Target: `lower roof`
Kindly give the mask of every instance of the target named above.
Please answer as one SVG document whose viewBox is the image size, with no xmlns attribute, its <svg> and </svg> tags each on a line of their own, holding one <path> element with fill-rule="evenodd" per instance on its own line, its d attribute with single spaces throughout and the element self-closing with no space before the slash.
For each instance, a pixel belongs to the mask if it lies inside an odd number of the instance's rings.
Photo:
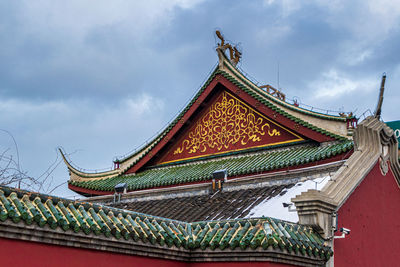
<svg viewBox="0 0 400 267">
<path fill-rule="evenodd" d="M 224 191 L 220 192 L 182 197 L 177 197 L 163 198 L 159 199 L 155 197 L 152 199 L 142 200 L 134 198 L 114 204 L 108 203 L 110 206 L 147 213 L 168 218 L 186 221 L 219 220 L 243 218 L 249 215 L 252 209 L 266 199 L 275 197 L 281 194 L 285 194 L 295 183 L 280 185 L 275 185 L 267 187 L 248 189 L 243 189 L 235 191 Z"/>
<path fill-rule="evenodd" d="M 158 194 L 148 195 L 144 197 L 137 196 L 123 197 L 121 202 L 114 203 L 109 199 L 107 205 L 111 206 L 173 219 L 187 221 L 199 221 L 222 220 L 244 218 L 255 218 L 265 216 L 269 216 L 297 223 L 298 217 L 296 212 L 290 212 L 287 207 L 282 206 L 283 203 L 290 203 L 295 196 L 310 189 L 321 189 L 330 179 L 329 173 L 318 178 L 313 177 L 295 177 L 270 181 L 268 185 L 262 185 L 261 182 L 257 185 L 253 185 L 237 186 L 242 189 L 237 190 L 232 186 L 223 189 L 215 192 L 211 190 L 201 190 L 189 192 L 181 192 L 181 194 Z"/>
<path fill-rule="evenodd" d="M 346 153 L 352 150 L 353 146 L 353 141 L 342 141 L 322 145 L 318 145 L 311 143 L 302 144 L 297 146 L 292 146 L 288 148 L 279 148 L 257 151 L 249 151 L 248 153 L 237 155 L 233 152 L 222 156 L 212 156 L 201 160 L 191 161 L 186 161 L 179 164 L 175 163 L 172 165 L 166 164 L 159 166 L 150 167 L 134 175 L 122 175 L 111 178 L 105 178 L 91 179 L 91 178 L 69 181 L 70 188 L 78 192 L 85 192 L 85 189 L 91 190 L 91 195 L 103 194 L 108 192 L 112 193 L 115 186 L 120 183 L 127 183 L 128 187 L 128 191 L 132 191 L 160 187 L 171 186 L 189 183 L 203 182 L 211 180 L 212 173 L 216 170 L 227 169 L 228 173 L 228 177 L 238 177 L 251 174 L 267 172 L 279 169 L 295 167 L 332 158 L 343 153 L 343 158 L 347 157 Z"/>
<path fill-rule="evenodd" d="M 74 201 L 31 192 L 0 186 L 0 224 L 19 224 L 24 223 L 30 230 L 33 224 L 40 228 L 48 227 L 50 231 L 60 231 L 66 234 L 83 233 L 89 238 L 96 236 L 101 236 L 115 243 L 118 239 L 136 243 L 150 243 L 146 246 L 154 246 L 168 248 L 173 247 L 182 248 L 189 251 L 209 249 L 217 251 L 227 250 L 229 251 L 239 247 L 243 250 L 250 249 L 286 251 L 290 253 L 327 260 L 333 253 L 330 247 L 325 246 L 324 241 L 319 234 L 310 227 L 267 217 L 251 219 L 243 219 L 212 221 L 188 222 L 173 220 L 131 211 L 113 208 L 101 205 Z"/>
</svg>

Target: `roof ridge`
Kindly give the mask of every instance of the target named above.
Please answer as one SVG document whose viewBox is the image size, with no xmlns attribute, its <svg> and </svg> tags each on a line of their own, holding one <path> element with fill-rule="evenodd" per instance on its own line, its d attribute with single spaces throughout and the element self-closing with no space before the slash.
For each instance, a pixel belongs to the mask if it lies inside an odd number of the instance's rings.
<svg viewBox="0 0 400 267">
<path fill-rule="evenodd" d="M 121 162 L 125 161 L 129 158 L 141 152 L 142 151 L 152 143 L 155 141 L 159 141 L 162 137 L 164 137 L 167 132 L 177 123 L 186 112 L 188 108 L 192 106 L 200 95 L 211 81 L 220 71 L 217 67 L 211 74 L 209 77 L 200 89 L 184 108 L 182 110 L 165 128 L 164 130 L 150 141 L 149 141 L 147 145 L 143 146 L 140 150 L 118 161 Z"/>
<path fill-rule="evenodd" d="M 256 95 L 252 94 L 246 87 L 240 84 L 238 84 L 238 81 L 228 73 L 222 70 L 221 71 L 220 75 L 221 74 L 230 81 L 232 82 L 237 86 L 238 86 L 243 90 L 247 92 L 254 98 L 258 100 L 263 104 L 270 107 L 274 110 L 278 112 L 280 114 L 291 120 L 296 122 L 310 129 L 321 133 L 330 137 L 334 138 L 338 140 L 348 140 L 348 139 L 344 137 L 328 131 L 318 127 L 314 125 L 299 118 L 297 118 L 290 114 L 286 112 L 277 106 L 272 103 L 268 102 L 261 98 Z M 266 97 L 270 100 L 275 99 L 275 98 L 257 87 L 257 91 L 261 96 Z M 251 85 L 255 87 L 257 86 L 255 85 Z"/>
<path fill-rule="evenodd" d="M 281 109 L 277 104 L 291 106 L 291 105 L 272 96 L 257 86 L 251 81 L 246 78 L 237 68 L 232 66 L 232 65 L 226 57 L 226 55 L 217 48 L 218 55 L 223 57 L 220 61 L 218 66 L 214 70 L 200 89 L 181 112 L 177 115 L 173 121 L 166 126 L 164 130 L 137 151 L 116 162 L 120 163 L 119 168 L 111 171 L 100 173 L 87 173 L 77 170 L 65 159 L 68 169 L 74 174 L 74 178 L 71 174 L 70 183 L 81 178 L 91 178 L 96 180 L 111 179 L 118 177 L 122 175 L 139 162 L 157 145 L 161 142 L 176 125 L 193 105 L 212 81 L 216 75 L 220 75 L 248 94 L 256 100 L 297 124 L 328 137 L 334 139 L 341 141 L 348 140 L 346 137 L 339 135 L 318 127 L 302 119 L 296 117 Z M 346 118 L 338 117 L 334 117 L 340 121 L 344 121 Z M 209 155 L 209 157 L 218 157 L 218 155 Z M 327 119 L 329 116 L 328 115 L 324 115 L 323 118 Z M 224 152 L 221 156 L 226 156 Z M 226 72 L 230 69 L 230 73 Z"/>
<path fill-rule="evenodd" d="M 123 162 L 127 160 L 133 156 L 138 154 L 147 148 L 148 151 L 143 154 L 130 164 L 125 167 L 121 172 L 122 174 L 127 170 L 133 166 L 145 156 L 155 145 L 159 143 L 162 138 L 172 129 L 181 118 L 194 103 L 216 75 L 220 74 L 229 80 L 234 77 L 230 76 L 226 71 L 217 67 L 212 73 L 205 83 L 192 99 L 189 103 L 181 112 L 165 129 L 165 130 L 156 137 L 146 146 L 136 153 L 131 155 L 120 161 Z M 260 100 L 263 104 L 268 106 L 273 105 L 273 109 L 282 115 L 291 120 L 297 122 L 302 125 L 312 130 L 316 131 L 333 138 L 340 140 L 344 140 L 346 138 L 336 134 L 330 132 L 320 128 L 294 116 L 282 110 L 278 107 L 271 103 L 266 102 L 264 99 L 260 99 L 255 96 L 250 93 L 250 95 L 258 100 Z M 271 96 L 248 80 L 246 81 L 252 85 L 249 86 L 257 88 L 257 93 L 259 93 L 266 97 L 270 100 L 277 102 L 278 100 Z M 247 91 L 247 88 L 245 86 L 241 86 L 241 90 Z M 336 117 L 341 121 L 346 120 L 341 117 Z M 286 105 L 291 106 L 287 103 L 283 101 Z M 238 72 L 240 71 L 235 68 Z M 224 61 L 225 63 L 229 61 Z"/>
<path fill-rule="evenodd" d="M 320 113 L 321 112 L 317 112 L 300 107 L 297 107 L 269 94 L 265 91 L 263 90 L 257 85 L 243 74 L 237 67 L 233 66 L 229 60 L 226 57 L 225 53 L 221 52 L 225 58 L 225 59 L 222 64 L 226 66 L 232 73 L 238 72 L 245 78 L 247 83 L 252 87 L 258 91 L 256 92 L 262 93 L 270 100 L 276 103 L 278 103 L 285 106 L 290 109 L 314 116 L 319 117 L 341 121 L 345 121 L 347 117 L 343 117 L 339 115 L 338 116 Z M 240 75 L 237 77 L 241 78 Z"/>
</svg>

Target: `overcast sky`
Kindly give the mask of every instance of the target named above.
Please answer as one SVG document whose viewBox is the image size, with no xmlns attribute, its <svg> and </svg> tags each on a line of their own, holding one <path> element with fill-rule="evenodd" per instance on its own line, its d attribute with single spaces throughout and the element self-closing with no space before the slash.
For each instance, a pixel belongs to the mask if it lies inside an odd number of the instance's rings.
<svg viewBox="0 0 400 267">
<path fill-rule="evenodd" d="M 18 144 L 20 163 L 23 170 L 36 177 L 43 173 L 57 158 L 56 147 L 61 146 L 69 153 L 74 164 L 87 169 L 99 169 L 111 166 L 115 156 L 123 155 L 138 147 L 164 127 L 188 101 L 199 88 L 217 63 L 215 30 L 220 29 L 227 39 L 241 47 L 243 54 L 239 67 L 261 84 L 278 85 L 278 64 L 279 68 L 279 86 L 289 99 L 295 98 L 302 103 L 318 108 L 352 112 L 359 116 L 369 109 L 375 109 L 382 72 L 388 73 L 382 117 L 385 121 L 400 120 L 398 109 L 400 77 L 400 1 L 299 1 L 295 0 L 277 1 L 195 1 L 191 0 L 145 1 L 83 1 L 12 1 L 0 0 L 0 128 L 11 132 Z M 65 166 L 62 162 L 53 173 L 54 185 L 66 182 L 69 177 Z M 16 155 L 12 140 L 7 134 L 0 132 L 0 148 Z M 52 193 L 64 196 L 73 196 L 65 184 Z"/>
</svg>

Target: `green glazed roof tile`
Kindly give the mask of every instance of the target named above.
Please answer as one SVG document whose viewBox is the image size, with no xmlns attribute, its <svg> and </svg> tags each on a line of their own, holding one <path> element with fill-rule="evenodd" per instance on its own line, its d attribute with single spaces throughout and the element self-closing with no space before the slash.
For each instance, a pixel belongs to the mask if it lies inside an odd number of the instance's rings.
<svg viewBox="0 0 400 267">
<path fill-rule="evenodd" d="M 256 153 L 249 153 L 245 155 L 233 155 L 228 158 L 214 158 L 211 160 L 186 161 L 188 164 L 167 164 L 148 168 L 134 175 L 103 179 L 80 181 L 69 181 L 70 184 L 79 187 L 93 190 L 106 191 L 113 191 L 116 184 L 124 182 L 127 183 L 129 192 L 130 191 L 163 186 L 176 185 L 191 182 L 198 182 L 210 180 L 212 172 L 219 169 L 227 169 L 229 177 L 256 173 L 300 165 L 325 159 L 343 153 L 350 151 L 353 147 L 353 141 L 346 141 L 323 146 L 316 146 L 311 144 L 280 150 L 274 150 L 260 151 Z"/>
<path fill-rule="evenodd" d="M 140 153 L 146 151 L 126 168 L 126 170 L 133 166 L 147 154 L 147 152 L 161 141 L 164 136 L 181 120 L 184 115 L 208 86 L 216 75 L 220 74 L 233 83 L 241 89 L 255 98 L 263 104 L 271 108 L 280 114 L 306 127 L 336 139 L 337 140 L 347 140 L 346 138 L 332 133 L 317 127 L 307 122 L 295 117 L 276 106 L 278 103 L 292 110 L 319 118 L 330 120 L 345 121 L 346 117 L 336 116 L 328 116 L 324 114 L 296 107 L 285 102 L 279 101 L 274 97 L 262 90 L 257 86 L 245 79 L 238 77 L 239 81 L 233 77 L 228 73 L 222 70 L 217 67 L 212 73 L 205 83 L 189 103 L 171 123 L 159 134 L 139 150 L 121 159 L 117 160 L 119 162 L 123 162 Z M 227 64 L 226 66 L 233 71 L 233 67 Z"/>
<path fill-rule="evenodd" d="M 10 188 L 2 186 L 0 190 L 0 221 L 4 222 L 8 220 L 17 223 L 22 220 L 28 225 L 34 223 L 41 228 L 47 224 L 53 229 L 59 229 L 65 232 L 82 232 L 86 234 L 102 235 L 107 238 L 124 239 L 133 242 L 149 242 L 153 245 L 182 247 L 190 250 L 203 249 L 218 249 L 222 250 L 239 248 L 243 250 L 260 248 L 267 249 L 271 246 L 276 249 L 285 249 L 294 253 L 311 254 L 322 259 L 328 259 L 333 253 L 330 247 L 325 246 L 321 237 L 309 227 L 267 217 L 252 219 L 241 219 L 217 221 L 194 222 L 190 223 L 153 216 L 126 210 L 122 210 L 96 204 L 75 202 L 68 200 Z"/>
</svg>

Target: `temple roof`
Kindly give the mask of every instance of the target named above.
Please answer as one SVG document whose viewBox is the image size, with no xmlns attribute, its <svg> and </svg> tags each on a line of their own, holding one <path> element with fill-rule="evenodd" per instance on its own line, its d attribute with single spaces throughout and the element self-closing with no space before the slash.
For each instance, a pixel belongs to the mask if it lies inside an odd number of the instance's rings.
<svg viewBox="0 0 400 267">
<path fill-rule="evenodd" d="M 69 187 L 76 192 L 87 195 L 111 194 L 113 187 L 120 182 L 128 182 L 128 191 L 156 187 L 178 185 L 184 183 L 203 182 L 209 180 L 213 168 L 228 168 L 230 177 L 240 176 L 279 169 L 280 168 L 301 166 L 310 162 L 315 162 L 336 156 L 338 151 L 346 152 L 351 150 L 349 121 L 355 118 L 350 116 L 335 116 L 316 112 L 304 109 L 273 96 L 251 81 L 237 69 L 227 57 L 222 48 L 218 47 L 219 64 L 202 87 L 190 102 L 176 118 L 157 136 L 136 152 L 116 161 L 119 167 L 111 171 L 96 173 L 87 173 L 76 169 L 62 153 L 70 173 Z M 205 148 L 200 151 L 198 144 L 200 139 L 204 141 L 204 136 L 193 137 L 206 127 L 214 107 L 225 105 L 222 99 L 228 97 L 227 102 L 236 100 L 235 108 L 245 110 L 238 118 L 242 119 L 248 116 L 253 117 L 244 123 L 262 123 L 254 126 L 250 130 L 255 130 L 254 134 L 248 134 L 249 128 L 244 130 L 252 142 L 243 142 L 244 137 L 235 135 L 236 140 L 231 141 L 231 147 L 220 148 L 216 149 L 213 144 L 209 147 L 210 152 L 204 152 Z M 271 137 L 266 138 L 264 126 L 269 128 Z M 266 164 L 264 151 L 273 160 Z M 253 167 L 246 167 L 246 159 L 252 160 Z M 285 160 L 274 151 L 287 155 Z M 187 170 L 184 164 L 188 164 L 192 167 Z M 289 152 L 280 148 L 289 147 Z M 188 151 L 183 151 L 185 143 Z M 310 150 L 308 145 L 315 146 Z M 234 123 L 239 126 L 236 118 Z M 304 147 L 297 146 L 305 143 Z M 273 136 L 276 140 L 271 142 Z M 173 164 L 168 167 L 167 163 Z"/>
<path fill-rule="evenodd" d="M 126 210 L 118 209 L 100 205 L 82 202 L 76 202 L 61 198 L 0 186 L 0 226 L 6 224 L 11 226 L 16 225 L 26 229 L 25 234 L 36 227 L 47 229 L 43 236 L 52 232 L 61 232 L 72 236 L 83 232 L 89 239 L 98 236 L 102 236 L 114 243 L 123 240 L 136 244 L 150 243 L 146 247 L 162 247 L 166 249 L 175 247 L 190 251 L 209 249 L 232 250 L 239 247 L 243 250 L 257 249 L 266 250 L 285 251 L 307 257 L 316 257 L 327 261 L 332 254 L 332 250 L 324 245 L 324 239 L 310 227 L 284 221 L 268 217 L 249 219 L 191 222 L 178 221 Z M 21 226 L 22 221 L 25 226 Z"/>
<path fill-rule="evenodd" d="M 339 160 L 347 158 L 353 146 L 352 141 L 342 141 L 344 142 L 333 143 L 320 146 L 310 143 L 297 146 L 291 146 L 286 148 L 265 150 L 250 152 L 245 154 L 232 152 L 228 155 L 220 156 L 211 156 L 201 161 L 195 160 L 178 164 L 164 164 L 160 166 L 150 167 L 135 175 L 129 175 L 100 179 L 92 179 L 76 181 L 71 181 L 69 185 L 93 190 L 106 191 L 113 191 L 115 186 L 120 183 L 127 183 L 128 187 L 128 191 L 132 191 L 157 187 L 177 185 L 211 180 L 213 171 L 221 169 L 227 169 L 229 178 L 241 177 L 246 175 L 262 173 L 285 169 L 291 167 L 300 166 L 330 159 L 335 157 Z"/>
</svg>

